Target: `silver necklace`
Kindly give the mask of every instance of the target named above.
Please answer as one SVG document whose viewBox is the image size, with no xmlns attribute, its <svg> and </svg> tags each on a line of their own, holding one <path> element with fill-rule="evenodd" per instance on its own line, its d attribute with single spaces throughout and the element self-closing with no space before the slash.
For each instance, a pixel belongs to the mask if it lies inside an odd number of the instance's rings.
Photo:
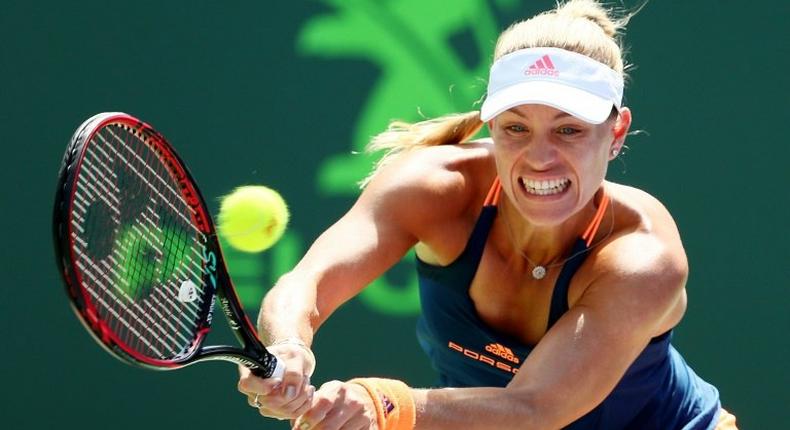
<svg viewBox="0 0 790 430">
<path fill-rule="evenodd" d="M 531 272 L 533 279 L 540 280 L 544 278 L 550 268 L 562 265 L 577 256 L 581 254 L 589 251 L 607 239 L 612 234 L 614 226 L 614 212 L 612 199 L 610 199 L 608 204 L 611 206 L 608 209 L 610 213 L 610 228 L 608 233 L 602 239 L 588 247 L 579 251 L 559 262 L 546 265 L 537 264 L 532 262 L 516 244 L 514 238 L 515 237 L 506 216 L 502 214 L 508 233 L 508 239 L 513 247 L 533 268 Z"/>
</svg>

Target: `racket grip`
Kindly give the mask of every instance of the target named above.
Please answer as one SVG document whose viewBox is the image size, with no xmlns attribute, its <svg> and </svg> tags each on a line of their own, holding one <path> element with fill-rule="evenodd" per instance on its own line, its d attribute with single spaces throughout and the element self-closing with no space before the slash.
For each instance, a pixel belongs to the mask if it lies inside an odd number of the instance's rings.
<svg viewBox="0 0 790 430">
<path fill-rule="evenodd" d="M 266 379 L 272 378 L 282 380 L 285 372 L 285 367 L 282 361 L 276 357 L 273 357 L 274 363 L 275 365 L 272 371 L 271 375 L 267 375 L 266 370 L 262 367 L 251 369 L 251 371 L 255 376 Z"/>
<path fill-rule="evenodd" d="M 285 369 L 285 367 L 281 359 L 275 358 L 276 362 L 276 365 L 274 370 L 271 376 L 271 378 L 282 380 L 284 375 Z"/>
</svg>

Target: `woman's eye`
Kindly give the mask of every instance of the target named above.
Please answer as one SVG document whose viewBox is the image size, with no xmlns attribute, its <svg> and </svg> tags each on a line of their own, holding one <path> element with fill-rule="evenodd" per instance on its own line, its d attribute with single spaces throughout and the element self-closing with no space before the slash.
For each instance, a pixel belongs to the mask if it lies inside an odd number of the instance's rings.
<svg viewBox="0 0 790 430">
<path fill-rule="evenodd" d="M 557 130 L 559 134 L 568 136 L 573 135 L 580 133 L 581 130 L 578 129 L 573 127 L 567 126 L 563 126 L 565 127 L 561 127 Z"/>
<path fill-rule="evenodd" d="M 508 125 L 510 126 L 506 126 L 506 130 L 513 133 L 523 133 L 527 131 L 526 127 L 519 125 Z"/>
</svg>

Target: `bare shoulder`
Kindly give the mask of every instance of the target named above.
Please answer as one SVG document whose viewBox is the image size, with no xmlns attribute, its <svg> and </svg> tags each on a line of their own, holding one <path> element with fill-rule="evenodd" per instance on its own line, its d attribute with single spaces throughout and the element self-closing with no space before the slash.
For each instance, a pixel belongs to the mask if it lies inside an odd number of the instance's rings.
<svg viewBox="0 0 790 430">
<path fill-rule="evenodd" d="M 469 143 L 456 145 L 445 145 L 415 149 L 396 155 L 372 177 L 364 193 L 401 198 L 405 194 L 412 198 L 425 198 L 444 207 L 463 207 L 467 199 L 473 198 L 479 182 L 479 177 L 486 174 L 485 164 L 490 164 L 490 150 L 486 144 Z"/>
<path fill-rule="evenodd" d="M 657 198 L 645 191 L 635 187 L 610 182 L 606 182 L 606 186 L 610 196 L 618 204 L 627 211 L 632 211 L 639 215 L 642 228 L 655 232 L 660 235 L 668 235 L 679 240 L 679 236 L 676 225 L 669 211 Z"/>
<path fill-rule="evenodd" d="M 450 238 L 456 235 L 464 238 L 467 221 L 470 215 L 478 209 L 495 175 L 490 145 L 484 142 L 471 142 L 462 144 L 419 148 L 396 155 L 371 178 L 358 203 L 368 209 L 377 211 L 381 220 L 398 224 L 405 230 L 413 234 L 416 241 L 435 249 L 440 256 L 453 254 L 455 245 Z"/>
<path fill-rule="evenodd" d="M 632 305 L 634 311 L 657 323 L 657 332 L 664 332 L 678 323 L 686 308 L 685 284 L 688 274 L 688 264 L 679 233 L 670 213 L 660 201 L 646 192 L 636 188 L 607 182 L 606 187 L 611 200 L 615 221 L 612 233 L 591 255 L 585 282 L 584 296 L 599 295 L 609 298 L 615 296 Z"/>
<path fill-rule="evenodd" d="M 491 146 L 481 141 L 461 144 L 452 144 L 417 148 L 405 151 L 394 156 L 392 160 L 377 173 L 374 179 L 379 176 L 392 174 L 403 175 L 407 178 L 424 179 L 426 174 L 430 177 L 439 177 L 449 174 L 453 176 L 457 174 L 468 175 L 475 169 L 476 165 L 491 158 Z"/>
<path fill-rule="evenodd" d="M 615 222 L 614 233 L 598 252 L 600 262 L 607 265 L 606 269 L 618 269 L 631 274 L 640 273 L 647 274 L 654 273 L 664 276 L 681 275 L 685 276 L 687 272 L 686 256 L 677 227 L 669 211 L 657 198 L 638 188 L 607 182 L 607 187 L 615 217 L 620 220 Z"/>
</svg>

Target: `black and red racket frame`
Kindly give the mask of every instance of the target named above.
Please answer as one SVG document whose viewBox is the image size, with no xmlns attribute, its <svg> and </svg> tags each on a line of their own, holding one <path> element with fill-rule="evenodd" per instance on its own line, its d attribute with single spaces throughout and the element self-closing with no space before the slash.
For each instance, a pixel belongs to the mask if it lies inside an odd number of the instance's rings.
<svg viewBox="0 0 790 430">
<path fill-rule="evenodd" d="M 167 370 L 180 368 L 200 361 L 213 360 L 229 361 L 248 366 L 257 376 L 268 377 L 274 373 L 278 360 L 267 351 L 258 338 L 254 327 L 243 310 L 227 270 L 211 218 L 202 197 L 185 165 L 164 137 L 149 125 L 127 114 L 121 113 L 100 113 L 86 120 L 75 132 L 68 146 L 63 159 L 58 182 L 53 213 L 53 231 L 56 260 L 74 311 L 87 330 L 109 353 L 127 363 L 155 370 Z M 99 316 L 95 305 L 83 284 L 82 273 L 76 269 L 71 219 L 77 179 L 85 152 L 96 133 L 105 126 L 114 123 L 124 125 L 140 134 L 165 164 L 171 176 L 178 184 L 180 193 L 191 209 L 191 218 L 195 227 L 202 234 L 204 279 L 206 285 L 203 302 L 197 313 L 195 336 L 190 346 L 171 360 L 163 360 L 141 354 L 121 340 Z M 217 298 L 234 334 L 242 345 L 243 349 L 227 346 L 201 346 L 211 326 L 215 297 Z"/>
</svg>

